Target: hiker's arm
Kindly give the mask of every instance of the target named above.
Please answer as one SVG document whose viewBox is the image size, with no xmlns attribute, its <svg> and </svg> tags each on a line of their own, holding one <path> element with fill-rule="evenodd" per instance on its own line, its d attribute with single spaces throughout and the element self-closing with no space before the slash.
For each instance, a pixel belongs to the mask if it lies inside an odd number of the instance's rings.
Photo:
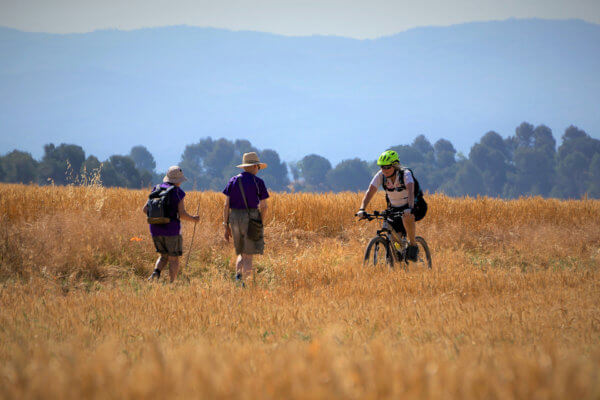
<svg viewBox="0 0 600 400">
<path fill-rule="evenodd" d="M 369 185 L 369 187 L 364 196 L 360 207 L 360 210 L 365 210 L 368 205 L 373 197 L 376 193 L 377 192 L 377 188 L 373 185 Z"/>
<path fill-rule="evenodd" d="M 182 219 L 194 222 L 198 222 L 199 220 L 199 216 L 193 216 L 187 213 L 186 209 L 185 211 L 184 198 L 179 201 L 178 207 L 178 211 L 180 219 Z"/>
<path fill-rule="evenodd" d="M 224 203 L 223 216 L 223 223 L 225 231 L 224 233 L 224 237 L 226 241 L 229 241 L 230 235 L 231 237 L 231 232 L 229 223 L 230 207 L 229 200 L 229 196 L 226 196 L 226 199 Z"/>
<path fill-rule="evenodd" d="M 259 209 L 263 223 L 265 220 L 268 207 L 267 203 L 267 199 L 264 199 L 259 201 Z"/>
<path fill-rule="evenodd" d="M 414 183 L 406 183 L 406 187 L 408 192 L 408 204 L 411 209 L 415 208 L 414 207 Z"/>
</svg>

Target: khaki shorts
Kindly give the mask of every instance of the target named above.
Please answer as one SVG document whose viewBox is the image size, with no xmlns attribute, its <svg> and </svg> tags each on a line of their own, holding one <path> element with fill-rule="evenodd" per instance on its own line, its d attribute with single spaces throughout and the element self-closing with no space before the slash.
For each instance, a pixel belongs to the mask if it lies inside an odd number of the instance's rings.
<svg viewBox="0 0 600 400">
<path fill-rule="evenodd" d="M 249 217 L 247 209 L 231 209 L 229 220 L 235 248 L 236 254 L 263 254 L 264 246 L 264 238 L 257 241 L 250 240 L 247 236 Z M 260 214 L 258 209 L 250 209 L 250 215 L 254 218 L 258 218 Z"/>
<path fill-rule="evenodd" d="M 161 254 L 167 254 L 170 256 L 182 256 L 183 251 L 182 238 L 181 234 L 176 236 L 153 236 L 153 241 L 157 252 Z"/>
</svg>

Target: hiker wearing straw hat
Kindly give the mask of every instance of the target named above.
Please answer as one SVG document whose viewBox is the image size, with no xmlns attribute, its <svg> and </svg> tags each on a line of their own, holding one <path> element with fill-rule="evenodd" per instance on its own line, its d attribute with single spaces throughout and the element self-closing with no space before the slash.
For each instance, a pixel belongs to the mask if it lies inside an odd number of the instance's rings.
<svg viewBox="0 0 600 400">
<path fill-rule="evenodd" d="M 199 216 L 192 216 L 186 212 L 184 202 L 185 192 L 179 187 L 186 179 L 180 166 L 171 166 L 163 179 L 163 183 L 155 186 L 149 197 L 148 201 L 142 211 L 147 215 L 150 226 L 150 231 L 156 250 L 160 255 L 156 262 L 154 271 L 147 280 L 159 279 L 161 272 L 168 263 L 169 269 L 170 282 L 174 282 L 179 270 L 179 258 L 183 252 L 183 245 L 180 220 L 182 219 L 195 222 L 199 222 Z"/>
<path fill-rule="evenodd" d="M 262 222 L 265 217 L 269 194 L 263 180 L 256 176 L 259 170 L 267 167 L 267 163 L 261 163 L 258 156 L 254 151 L 243 155 L 242 164 L 236 166 L 245 171 L 231 178 L 223 191 L 226 196 L 223 214 L 224 237 L 227 242 L 232 236 L 237 257 L 236 266 L 236 281 L 243 285 L 243 279 L 252 273 L 253 254 L 263 254 L 264 246 L 263 229 Z"/>
</svg>

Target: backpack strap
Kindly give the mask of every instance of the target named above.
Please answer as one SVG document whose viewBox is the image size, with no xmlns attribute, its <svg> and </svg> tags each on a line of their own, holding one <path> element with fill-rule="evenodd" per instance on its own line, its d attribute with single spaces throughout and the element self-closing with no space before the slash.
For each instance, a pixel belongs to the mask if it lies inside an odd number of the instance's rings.
<svg viewBox="0 0 600 400">
<path fill-rule="evenodd" d="M 171 207 L 170 192 L 174 190 L 175 190 L 176 186 L 171 184 L 168 188 L 164 188 L 163 190 L 160 194 L 161 197 L 165 197 L 165 203 L 169 209 Z M 171 211 L 175 217 L 176 221 L 180 219 L 178 209 L 174 210 L 171 210 Z"/>
<path fill-rule="evenodd" d="M 386 176 L 382 173 L 382 178 L 383 176 L 382 183 L 382 189 L 384 189 L 387 208 L 390 208 L 391 206 L 391 202 L 390 202 L 386 187 L 386 180 L 387 180 Z"/>
<path fill-rule="evenodd" d="M 399 176 L 400 184 L 404 186 L 405 186 L 405 179 L 404 175 L 407 169 L 408 170 L 411 172 L 411 176 L 412 175 L 412 171 L 410 169 L 402 167 L 400 167 L 398 171 L 399 172 Z M 414 176 L 413 174 L 413 178 L 414 180 Z"/>
<path fill-rule="evenodd" d="M 402 167 L 403 172 L 402 175 L 402 183 L 404 183 L 404 173 L 407 169 L 410 172 L 413 178 L 414 186 L 414 193 L 415 203 L 419 198 L 423 197 L 423 193 L 417 180 L 412 169 L 404 167 Z"/>
<path fill-rule="evenodd" d="M 236 180 L 236 181 L 238 184 L 240 191 L 242 195 L 243 200 L 248 214 L 250 217 L 250 212 L 245 194 L 245 193 L 241 179 L 241 173 Z"/>
<path fill-rule="evenodd" d="M 257 196 L 260 202 L 260 190 L 256 180 L 256 177 L 253 177 L 254 181 L 257 191 Z"/>
<path fill-rule="evenodd" d="M 382 181 L 382 189 L 386 192 L 386 196 L 387 196 L 387 192 L 389 191 L 386 186 L 387 177 L 382 173 L 383 180 Z M 400 184 L 403 185 L 404 185 L 404 181 L 403 172 L 401 175 L 400 171 L 398 171 L 395 173 L 401 176 L 400 180 Z M 396 185 L 395 187 L 394 185 L 394 190 L 396 189 Z M 395 185 L 395 181 L 394 184 Z"/>
</svg>

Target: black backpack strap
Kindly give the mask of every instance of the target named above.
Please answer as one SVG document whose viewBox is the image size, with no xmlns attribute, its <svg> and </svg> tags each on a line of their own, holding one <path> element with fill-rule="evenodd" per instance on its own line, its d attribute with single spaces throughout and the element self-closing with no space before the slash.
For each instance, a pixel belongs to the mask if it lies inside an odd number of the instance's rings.
<svg viewBox="0 0 600 400">
<path fill-rule="evenodd" d="M 387 208 L 390 208 L 391 206 L 391 202 L 390 202 L 386 187 L 386 180 L 387 180 L 386 176 L 382 173 L 382 189 L 383 189 L 385 193 L 385 197 L 387 206 Z"/>
<path fill-rule="evenodd" d="M 176 186 L 171 184 L 169 187 L 164 189 L 160 194 L 160 196 L 165 198 L 165 203 L 168 208 L 171 209 L 172 215 L 174 215 L 175 219 L 179 220 L 179 211 L 178 209 L 174 210 L 172 210 L 170 194 L 171 191 L 175 190 Z"/>
<path fill-rule="evenodd" d="M 169 186 L 168 188 L 164 188 L 161 194 L 161 195 L 165 195 L 169 193 L 177 186 L 174 185 Z"/>
<path fill-rule="evenodd" d="M 414 186 L 414 191 L 415 189 L 414 195 L 415 201 L 423 196 L 423 193 L 412 169 L 408 168 L 403 168 L 403 170 L 408 170 L 411 174 L 413 178 Z M 404 184 L 404 171 L 402 174 L 402 180 Z"/>
<path fill-rule="evenodd" d="M 405 186 L 405 181 L 404 175 L 406 170 L 409 170 L 411 173 L 412 176 L 412 171 L 408 168 L 400 167 L 398 171 L 399 173 L 400 184 L 404 186 Z M 414 176 L 413 177 L 414 179 Z"/>
</svg>

